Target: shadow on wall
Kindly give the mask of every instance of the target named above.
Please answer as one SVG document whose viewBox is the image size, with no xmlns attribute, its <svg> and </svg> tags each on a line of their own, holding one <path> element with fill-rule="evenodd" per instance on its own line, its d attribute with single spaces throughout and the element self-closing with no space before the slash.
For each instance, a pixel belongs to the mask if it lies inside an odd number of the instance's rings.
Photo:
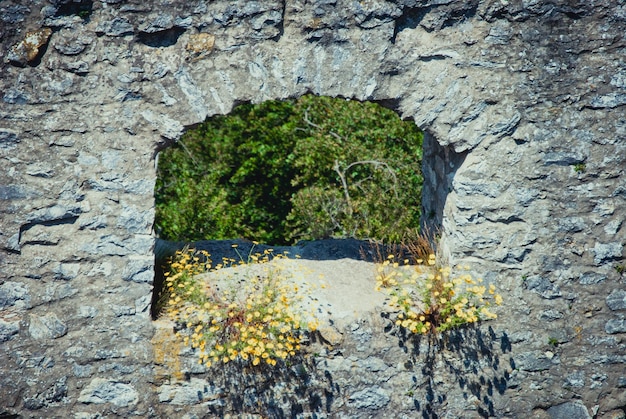
<svg viewBox="0 0 626 419">
<path fill-rule="evenodd" d="M 225 413 L 244 414 L 256 413 L 262 417 L 281 418 L 295 417 L 306 412 L 313 412 L 325 414 L 331 413 L 331 407 L 340 390 L 333 380 L 329 372 L 317 369 L 315 358 L 298 355 L 289 360 L 284 367 L 278 368 L 269 366 L 255 367 L 244 367 L 235 362 L 222 366 L 219 374 L 213 374 L 211 378 L 212 384 L 221 390 L 217 404 L 207 406 L 212 417 L 225 417 Z"/>
<path fill-rule="evenodd" d="M 494 394 L 502 395 L 506 391 L 510 377 L 505 365 L 501 365 L 499 353 L 504 354 L 511 351 L 511 344 L 506 333 L 498 336 L 490 326 L 485 333 L 478 325 L 471 325 L 449 331 L 440 336 L 432 335 L 407 335 L 405 330 L 390 326 L 388 330 L 399 338 L 399 345 L 410 356 L 410 360 L 406 365 L 408 369 L 417 369 L 413 384 L 414 406 L 423 418 L 438 418 L 442 412 L 446 412 L 448 390 L 445 386 L 456 382 L 461 390 L 465 400 L 473 400 L 477 413 L 486 418 L 495 416 Z"/>
<path fill-rule="evenodd" d="M 422 231 L 426 231 L 437 232 L 441 230 L 444 209 L 448 194 L 452 189 L 452 185 L 455 174 L 464 162 L 467 153 L 456 153 L 451 147 L 440 145 L 434 137 L 424 130 L 423 147 L 422 172 L 424 181 L 422 192 L 422 214 L 420 222 Z"/>
</svg>

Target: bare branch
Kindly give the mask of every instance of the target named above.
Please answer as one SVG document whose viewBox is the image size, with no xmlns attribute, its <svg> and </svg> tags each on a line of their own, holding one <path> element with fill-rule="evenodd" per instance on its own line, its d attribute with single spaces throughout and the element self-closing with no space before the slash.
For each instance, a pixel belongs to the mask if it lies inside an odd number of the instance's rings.
<svg viewBox="0 0 626 419">
<path fill-rule="evenodd" d="M 397 178 L 395 172 L 386 162 L 374 160 L 366 160 L 354 162 L 348 165 L 343 171 L 343 177 L 341 174 L 340 176 L 342 179 L 342 183 L 344 183 L 344 188 L 347 188 L 347 185 L 345 185 L 345 175 L 348 170 L 354 166 L 358 165 L 362 165 L 371 164 L 378 168 L 382 166 L 387 170 L 393 179 L 393 183 L 394 187 L 393 188 L 395 197 L 398 198 L 397 183 L 398 185 Z M 338 167 L 338 163 L 336 160 L 334 165 Z M 339 171 L 336 168 L 335 171 Z"/>
<path fill-rule="evenodd" d="M 351 216 L 352 214 L 352 206 L 347 182 L 345 176 L 345 170 L 341 171 L 338 160 L 336 158 L 334 162 L 333 168 L 339 176 L 343 186 L 344 194 L 346 201 L 348 209 L 348 215 Z"/>
<path fill-rule="evenodd" d="M 304 121 L 309 125 L 323 132 L 323 128 L 317 124 L 314 123 L 308 119 L 308 109 L 304 111 Z M 341 141 L 345 140 L 345 139 L 334 132 L 330 130 L 329 129 L 329 134 Z"/>
</svg>

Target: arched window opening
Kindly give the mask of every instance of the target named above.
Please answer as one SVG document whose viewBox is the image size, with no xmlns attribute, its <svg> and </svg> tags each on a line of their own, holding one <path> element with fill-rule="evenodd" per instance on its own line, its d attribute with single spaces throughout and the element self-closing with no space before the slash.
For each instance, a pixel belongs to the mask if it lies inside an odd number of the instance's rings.
<svg viewBox="0 0 626 419">
<path fill-rule="evenodd" d="M 412 121 L 403 121 L 392 111 L 373 103 L 307 95 L 297 99 L 240 105 L 228 115 L 214 116 L 197 128 L 186 133 L 177 144 L 161 153 L 158 168 L 155 228 L 159 237 L 166 240 L 183 241 L 242 238 L 275 245 L 292 244 L 300 240 L 353 237 L 398 240 L 404 229 L 419 226 L 422 181 L 421 170 L 422 134 Z"/>
<path fill-rule="evenodd" d="M 421 166 L 423 134 L 413 121 L 404 121 L 393 111 L 371 102 L 361 102 L 322 96 L 306 95 L 296 99 L 239 105 L 230 114 L 211 117 L 199 126 L 186 132 L 176 144 L 160 153 L 155 191 L 156 211 L 155 228 L 160 244 L 155 252 L 157 271 L 166 252 L 161 251 L 163 241 L 189 243 L 204 240 L 243 239 L 273 245 L 292 245 L 300 241 L 330 238 L 377 239 L 387 243 L 400 241 L 409 230 L 418 231 L 420 223 L 422 179 Z M 159 272 L 156 272 L 155 293 L 158 292 Z"/>
</svg>

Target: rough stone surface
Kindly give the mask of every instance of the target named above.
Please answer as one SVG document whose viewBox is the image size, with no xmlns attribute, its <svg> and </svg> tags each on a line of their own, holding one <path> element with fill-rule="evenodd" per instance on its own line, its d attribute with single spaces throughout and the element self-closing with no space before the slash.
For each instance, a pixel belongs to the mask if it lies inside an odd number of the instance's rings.
<svg viewBox="0 0 626 419">
<path fill-rule="evenodd" d="M 98 404 L 110 403 L 119 407 L 125 407 L 129 405 L 136 404 L 138 400 L 138 392 L 130 385 L 123 383 L 105 379 L 95 378 L 81 391 L 78 401 L 82 403 L 89 404 L 93 403 Z"/>
<path fill-rule="evenodd" d="M 550 407 L 547 411 L 551 419 L 592 419 L 586 407 L 579 401 L 574 402 L 569 402 L 561 404 L 556 406 Z"/>
<path fill-rule="evenodd" d="M 623 310 L 626 195 L 626 88 L 625 57 L 626 5 L 620 0 L 488 0 L 454 1 L 428 0 L 150 1 L 35 1 L 3 0 L 0 4 L 0 210 L 0 414 L 28 417 L 209 417 L 217 415 L 287 417 L 529 417 L 573 413 L 598 417 L 620 414 L 626 404 L 624 382 L 626 329 Z M 236 104 L 294 97 L 307 93 L 381 102 L 425 130 L 423 207 L 424 223 L 442 231 L 441 252 L 453 263 L 467 264 L 501 289 L 505 302 L 496 320 L 449 338 L 448 342 L 401 342 L 376 310 L 334 334 L 332 344 L 314 349 L 319 355 L 279 373 L 249 373 L 247 386 L 210 377 L 196 365 L 181 367 L 188 377 L 167 376 L 148 309 L 153 285 L 153 192 L 158 152 L 176 141 L 183 131 L 212 115 L 228 113 Z M 197 405 L 173 404 L 173 400 L 191 401 L 198 379 L 210 383 Z M 241 370 L 220 377 L 242 377 Z"/>
<path fill-rule="evenodd" d="M 611 310 L 626 310 L 626 289 L 615 289 L 606 297 L 606 302 L 608 306 Z"/>
</svg>

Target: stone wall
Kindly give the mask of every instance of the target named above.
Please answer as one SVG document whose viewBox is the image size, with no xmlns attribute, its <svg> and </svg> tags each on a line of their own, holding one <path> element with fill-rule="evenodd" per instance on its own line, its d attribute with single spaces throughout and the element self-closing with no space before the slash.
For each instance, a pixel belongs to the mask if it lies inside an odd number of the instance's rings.
<svg viewBox="0 0 626 419">
<path fill-rule="evenodd" d="M 626 6 L 623 0 L 470 0 L 365 0 L 209 1 L 77 0 L 5 0 L 0 3 L 0 97 L 0 417 L 172 417 L 172 412 L 200 416 L 253 413 L 269 416 L 334 417 L 551 417 L 555 418 L 624 417 L 626 407 L 626 282 L 624 274 L 626 194 L 626 74 L 625 57 Z M 385 323 L 379 315 L 347 322 L 340 347 L 322 347 L 305 380 L 297 368 L 283 377 L 260 377 L 257 387 L 242 388 L 201 371 L 187 369 L 182 381 L 164 381 L 158 356 L 163 348 L 149 315 L 154 268 L 153 237 L 155 163 L 158 150 L 174 142 L 185 129 L 216 113 L 228 113 L 236 103 L 292 97 L 308 93 L 382 102 L 426 131 L 424 209 L 443 229 L 442 245 L 453 262 L 467 262 L 502 289 L 505 302 L 498 320 L 451 336 L 447 342 L 398 342 L 396 335 L 371 332 Z M 262 396 L 234 397 L 238 391 Z"/>
</svg>

